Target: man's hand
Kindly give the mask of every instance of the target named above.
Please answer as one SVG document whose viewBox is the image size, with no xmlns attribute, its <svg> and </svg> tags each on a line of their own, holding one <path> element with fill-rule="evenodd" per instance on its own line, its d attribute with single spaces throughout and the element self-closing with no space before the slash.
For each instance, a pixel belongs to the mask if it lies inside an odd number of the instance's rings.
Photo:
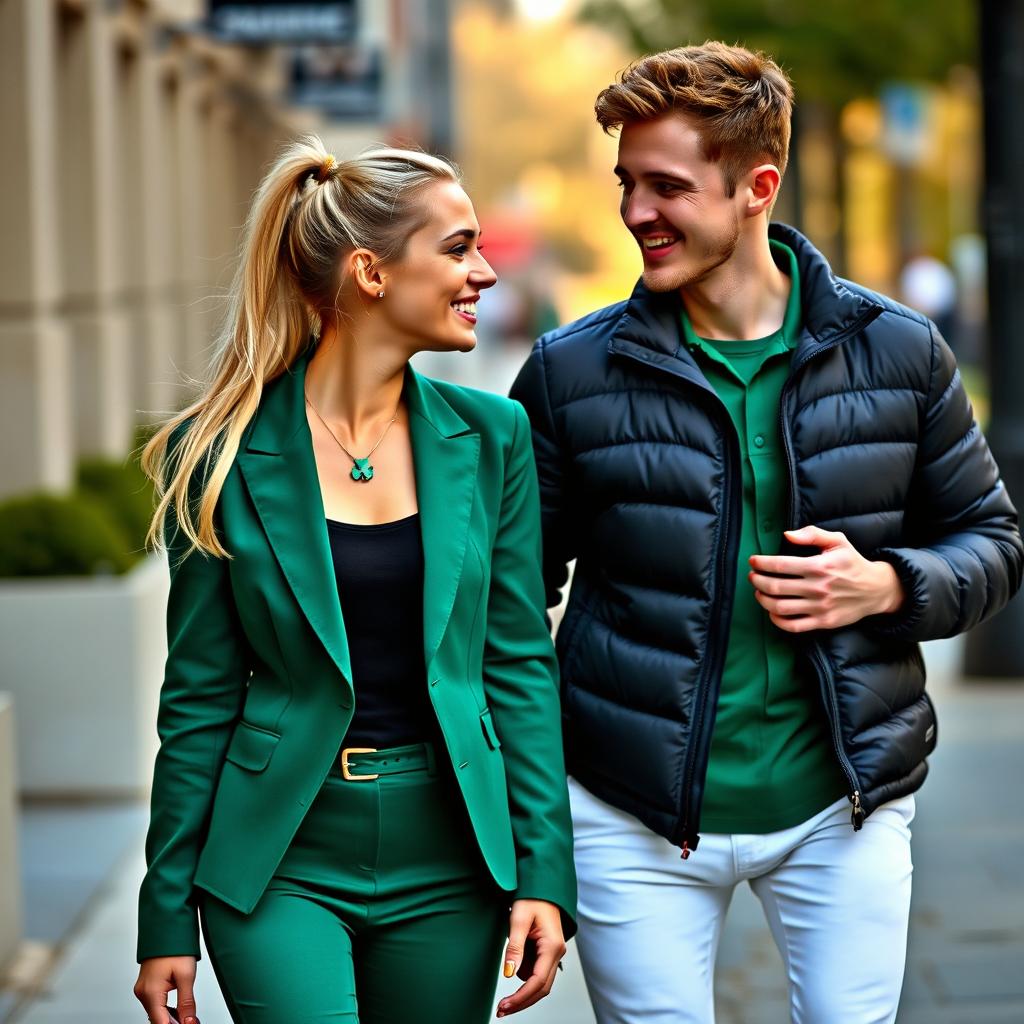
<svg viewBox="0 0 1024 1024">
<path fill-rule="evenodd" d="M 791 633 L 838 628 L 854 624 L 867 616 L 893 613 L 901 607 L 905 596 L 897 573 L 888 562 L 867 560 L 856 550 L 843 533 L 827 531 L 813 525 L 784 534 L 793 544 L 820 547 L 820 554 L 807 557 L 753 555 L 749 560 L 753 570 L 748 575 L 758 601 L 777 627 Z"/>
<path fill-rule="evenodd" d="M 509 978 L 515 973 L 524 983 L 515 993 L 499 1002 L 497 1016 L 502 1017 L 521 1011 L 547 996 L 554 982 L 557 968 L 566 950 L 558 907 L 546 901 L 531 899 L 517 899 L 512 904 L 509 939 L 506 949 L 504 975 Z"/>
</svg>

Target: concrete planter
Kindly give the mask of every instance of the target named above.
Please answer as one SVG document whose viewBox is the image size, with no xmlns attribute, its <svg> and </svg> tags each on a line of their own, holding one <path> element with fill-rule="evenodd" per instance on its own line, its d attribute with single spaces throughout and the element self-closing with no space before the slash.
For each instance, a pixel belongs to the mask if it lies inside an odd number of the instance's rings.
<svg viewBox="0 0 1024 1024">
<path fill-rule="evenodd" d="M 169 576 L 164 555 L 150 555 L 123 577 L 0 580 L 0 689 L 12 693 L 17 711 L 17 775 L 20 792 L 27 796 L 109 797 L 139 795 L 148 787 L 157 745 L 156 714 L 166 652 L 165 618 Z"/>
</svg>

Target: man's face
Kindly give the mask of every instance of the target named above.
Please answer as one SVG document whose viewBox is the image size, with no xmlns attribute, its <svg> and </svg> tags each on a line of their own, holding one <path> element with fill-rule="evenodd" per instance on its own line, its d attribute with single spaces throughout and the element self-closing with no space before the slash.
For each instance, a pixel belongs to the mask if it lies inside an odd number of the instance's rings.
<svg viewBox="0 0 1024 1024">
<path fill-rule="evenodd" d="M 644 264 L 643 281 L 655 293 L 676 290 L 701 281 L 731 257 L 739 241 L 745 201 L 739 189 L 733 197 L 727 197 L 720 165 L 705 159 L 698 134 L 686 116 L 670 113 L 655 120 L 622 126 L 615 171 L 622 187 L 621 217 L 641 248 Z"/>
</svg>

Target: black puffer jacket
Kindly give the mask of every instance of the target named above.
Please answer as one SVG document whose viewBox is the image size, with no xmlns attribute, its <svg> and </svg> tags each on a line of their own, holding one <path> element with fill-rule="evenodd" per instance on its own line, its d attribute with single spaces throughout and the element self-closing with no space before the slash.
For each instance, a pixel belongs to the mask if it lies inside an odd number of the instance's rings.
<svg viewBox="0 0 1024 1024">
<path fill-rule="evenodd" d="M 549 604 L 557 603 L 569 559 L 578 559 L 569 604 L 558 636 L 568 771 L 598 796 L 632 814 L 677 845 L 696 846 L 704 779 L 733 599 L 741 507 L 739 450 L 728 414 L 681 341 L 679 294 L 654 294 L 639 284 L 629 299 L 541 337 L 511 391 L 526 407 L 532 422 L 543 506 L 545 574 Z M 892 562 L 908 595 L 900 613 L 793 638 L 816 670 L 839 761 L 848 781 L 855 828 L 878 805 L 920 787 L 937 737 L 918 641 L 959 634 L 1002 607 L 1020 585 L 1023 556 L 1015 512 L 969 405 L 951 351 L 928 320 L 891 300 L 834 277 L 823 257 L 801 234 L 783 225 L 772 225 L 769 234 L 793 248 L 799 261 L 804 328 L 781 399 L 782 431 L 790 478 L 790 529 L 810 524 L 844 533 L 863 555 Z"/>
</svg>

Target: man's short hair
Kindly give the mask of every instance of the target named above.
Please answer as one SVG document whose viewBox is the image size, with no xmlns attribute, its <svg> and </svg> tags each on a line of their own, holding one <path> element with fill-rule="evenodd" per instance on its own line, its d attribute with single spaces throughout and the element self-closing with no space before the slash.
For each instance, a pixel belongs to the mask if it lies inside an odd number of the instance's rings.
<svg viewBox="0 0 1024 1024">
<path fill-rule="evenodd" d="M 713 41 L 697 46 L 682 47 L 649 55 L 633 63 L 620 74 L 618 81 L 601 91 L 594 106 L 598 122 L 606 132 L 629 124 L 650 121 L 672 112 L 691 118 L 701 138 L 705 158 L 720 164 L 728 196 L 734 195 L 738 180 L 754 165 L 768 161 L 784 172 L 788 159 L 794 89 L 788 77 L 776 63 L 762 53 Z"/>
</svg>

